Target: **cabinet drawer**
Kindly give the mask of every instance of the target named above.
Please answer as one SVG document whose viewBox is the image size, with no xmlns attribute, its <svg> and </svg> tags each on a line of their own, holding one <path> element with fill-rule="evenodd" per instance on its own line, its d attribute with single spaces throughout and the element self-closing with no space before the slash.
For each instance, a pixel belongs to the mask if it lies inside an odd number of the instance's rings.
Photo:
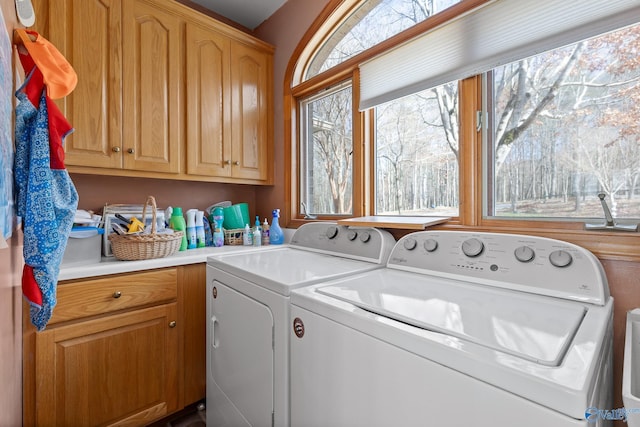
<svg viewBox="0 0 640 427">
<path fill-rule="evenodd" d="M 57 289 L 57 303 L 49 324 L 102 314 L 134 307 L 149 305 L 177 299 L 177 270 L 173 268 L 159 270 L 114 276 L 104 278 L 88 280 L 61 282 Z"/>
</svg>

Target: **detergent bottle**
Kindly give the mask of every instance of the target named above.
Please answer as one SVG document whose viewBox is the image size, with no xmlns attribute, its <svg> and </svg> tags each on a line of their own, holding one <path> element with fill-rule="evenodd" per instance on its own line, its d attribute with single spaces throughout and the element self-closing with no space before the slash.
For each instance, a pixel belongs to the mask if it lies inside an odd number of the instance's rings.
<svg viewBox="0 0 640 427">
<path fill-rule="evenodd" d="M 170 228 L 176 231 L 183 231 L 182 241 L 179 250 L 183 251 L 187 249 L 187 240 L 185 231 L 186 229 L 186 225 L 185 220 L 183 216 L 182 209 L 181 207 L 173 207 L 169 223 Z"/>
</svg>

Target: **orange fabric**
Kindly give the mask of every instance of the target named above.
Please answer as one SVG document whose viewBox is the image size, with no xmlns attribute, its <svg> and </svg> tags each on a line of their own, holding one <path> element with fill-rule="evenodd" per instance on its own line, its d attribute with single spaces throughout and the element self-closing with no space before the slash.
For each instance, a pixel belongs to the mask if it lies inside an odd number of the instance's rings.
<svg viewBox="0 0 640 427">
<path fill-rule="evenodd" d="M 69 63 L 54 45 L 36 32 L 31 30 L 19 29 L 14 30 L 18 35 L 22 43 L 29 53 L 38 68 L 42 73 L 47 90 L 48 96 L 53 99 L 59 99 L 64 97 L 71 93 L 76 86 L 77 82 L 77 75 Z M 34 37 L 36 41 L 32 41 L 30 35 Z"/>
<path fill-rule="evenodd" d="M 73 129 L 55 103 L 47 96 L 46 100 L 49 120 L 49 125 L 50 165 L 51 169 L 65 169 L 64 161 L 65 155 L 63 145 L 63 140 Z M 18 51 L 21 64 L 26 75 L 27 80 L 23 88 L 28 98 L 34 107 L 38 108 L 44 85 L 44 79 L 42 74 L 28 51 L 25 53 Z"/>
</svg>

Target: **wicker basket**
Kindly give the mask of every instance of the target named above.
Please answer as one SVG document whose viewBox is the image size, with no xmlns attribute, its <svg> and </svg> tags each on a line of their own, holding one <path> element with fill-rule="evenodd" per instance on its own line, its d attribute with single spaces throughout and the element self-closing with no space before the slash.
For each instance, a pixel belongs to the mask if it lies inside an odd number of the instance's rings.
<svg viewBox="0 0 640 427">
<path fill-rule="evenodd" d="M 224 230 L 224 245 L 243 245 L 244 228 L 241 228 L 236 229 Z"/>
<path fill-rule="evenodd" d="M 150 203 L 152 210 L 151 234 L 129 234 L 125 235 L 111 234 L 108 237 L 111 243 L 113 255 L 120 260 L 142 260 L 166 257 L 175 253 L 179 248 L 181 244 L 183 235 L 183 231 L 177 231 L 171 234 L 156 234 L 156 222 L 157 210 L 155 198 L 152 196 L 148 196 L 143 209 L 142 218 L 142 222 L 145 223 L 147 207 Z"/>
</svg>

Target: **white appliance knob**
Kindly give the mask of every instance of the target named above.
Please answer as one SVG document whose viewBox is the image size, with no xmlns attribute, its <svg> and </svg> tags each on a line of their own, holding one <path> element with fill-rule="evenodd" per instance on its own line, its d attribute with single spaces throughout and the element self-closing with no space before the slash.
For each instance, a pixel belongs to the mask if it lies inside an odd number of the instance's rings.
<svg viewBox="0 0 640 427">
<path fill-rule="evenodd" d="M 466 256 L 471 257 L 476 257 L 480 255 L 484 250 L 484 246 L 483 242 L 476 238 L 466 239 L 462 244 L 462 251 Z"/>
<path fill-rule="evenodd" d="M 406 239 L 405 239 L 403 244 L 405 249 L 410 251 L 415 249 L 417 245 L 417 241 L 413 238 L 408 238 Z"/>
<path fill-rule="evenodd" d="M 535 253 L 533 249 L 528 246 L 521 246 L 517 248 L 516 248 L 514 252 L 515 258 L 519 261 L 524 263 L 529 262 L 533 260 L 535 256 Z"/>
<path fill-rule="evenodd" d="M 371 236 L 370 232 L 366 231 L 363 231 L 360 235 L 360 240 L 364 243 L 370 242 Z"/>
<path fill-rule="evenodd" d="M 335 226 L 331 226 L 327 228 L 326 232 L 326 236 L 330 239 L 332 239 L 336 237 L 338 233 L 338 228 Z"/>
<path fill-rule="evenodd" d="M 357 232 L 353 230 L 349 230 L 348 234 L 347 236 L 350 241 L 354 241 L 357 238 L 358 234 Z"/>
<path fill-rule="evenodd" d="M 438 246 L 437 240 L 430 238 L 426 240 L 425 239 L 424 246 L 425 250 L 428 252 L 432 252 L 436 250 Z"/>
<path fill-rule="evenodd" d="M 550 263 L 556 267 L 562 268 L 566 267 L 572 263 L 572 257 L 567 251 L 563 250 L 557 250 L 549 253 L 549 259 Z"/>
</svg>

